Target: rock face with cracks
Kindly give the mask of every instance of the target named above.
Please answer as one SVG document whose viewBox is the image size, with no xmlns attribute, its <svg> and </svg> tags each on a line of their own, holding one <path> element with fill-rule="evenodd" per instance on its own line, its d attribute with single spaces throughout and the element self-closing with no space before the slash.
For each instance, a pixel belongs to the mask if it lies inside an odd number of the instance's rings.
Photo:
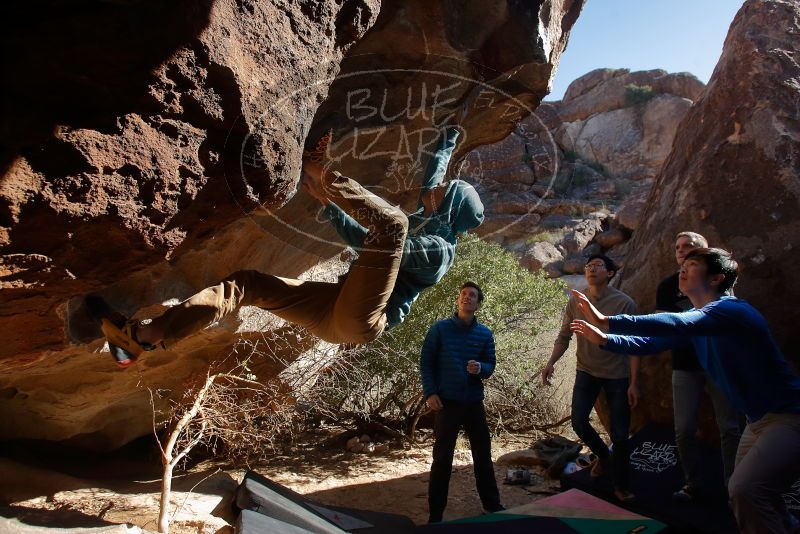
<svg viewBox="0 0 800 534">
<path fill-rule="evenodd" d="M 656 180 L 630 247 L 621 289 L 636 297 L 642 311 L 654 310 L 655 289 L 659 281 L 676 269 L 672 250 L 675 234 L 686 229 L 704 234 L 712 245 L 732 251 L 741 268 L 735 295 L 749 301 L 765 315 L 775 337 L 786 355 L 798 363 L 797 343 L 790 342 L 797 316 L 791 306 L 800 296 L 800 279 L 796 274 L 800 258 L 800 129 L 797 120 L 797 107 L 800 90 L 800 7 L 795 1 L 771 0 L 745 2 L 731 25 L 721 57 L 706 90 L 683 119 L 675 138 L 673 148 Z M 671 422 L 672 413 L 662 386 L 669 383 L 669 358 L 644 358 L 645 397 L 664 400 L 648 404 L 644 418 Z M 709 416 L 705 427 L 714 428 Z"/>
<path fill-rule="evenodd" d="M 344 53 L 377 20 L 379 1 L 262 2 L 217 0 L 204 2 L 122 2 L 74 7 L 51 2 L 3 6 L 4 38 L 13 45 L 9 68 L 15 75 L 6 87 L 2 137 L 2 181 L 0 185 L 2 279 L 0 371 L 5 425 L 1 437 L 75 438 L 90 447 L 112 448 L 146 432 L 143 424 L 150 406 L 142 384 L 179 395 L 197 373 L 204 374 L 211 358 L 227 352 L 233 329 L 225 336 L 202 334 L 184 350 L 178 345 L 149 359 L 138 369 L 118 373 L 105 352 L 97 355 L 103 344 L 80 304 L 86 292 L 100 292 L 125 313 L 189 293 L 241 266 L 263 268 L 281 255 L 274 244 L 245 214 L 260 204 L 276 209 L 287 202 L 296 190 L 303 141 L 329 86 L 316 81 L 335 76 Z M 291 117 L 276 111 L 278 101 L 294 110 Z M 311 266 L 313 258 L 295 258 L 297 266 Z M 191 349 L 207 345 L 199 355 Z"/>
<path fill-rule="evenodd" d="M 579 0 L 492 3 L 354 0 L 302 2 L 231 0 L 161 2 L 147 1 L 65 6 L 55 1 L 0 6 L 6 55 L 2 129 L 0 133 L 0 242 L 2 295 L 0 299 L 0 407 L 4 422 L 0 437 L 63 440 L 93 449 L 111 449 L 152 430 L 149 387 L 159 408 L 206 374 L 210 362 L 228 356 L 237 339 L 261 337 L 261 316 L 247 322 L 242 315 L 147 356 L 130 370 L 118 371 L 103 348 L 103 340 L 81 304 L 85 293 L 98 292 L 122 312 L 143 319 L 238 269 L 251 268 L 294 277 L 342 250 L 331 231 L 314 218 L 317 207 L 306 195 L 295 195 L 304 140 L 333 124 L 337 138 L 332 153 L 339 168 L 396 202 L 413 202 L 415 182 L 430 153 L 430 144 L 445 123 L 461 122 L 463 134 L 457 157 L 479 144 L 501 140 L 544 96 L 583 2 Z M 256 373 L 273 377 L 281 367 L 265 363 Z"/>
<path fill-rule="evenodd" d="M 460 134 L 450 174 L 468 178 L 474 171 L 463 157 L 477 146 L 502 140 L 526 117 L 530 115 L 547 92 L 570 31 L 584 3 L 571 0 L 527 2 L 501 0 L 479 3 L 456 0 L 429 2 L 419 0 L 407 2 L 384 2 L 379 17 L 372 29 L 348 54 L 325 102 L 320 107 L 312 136 L 325 129 L 333 128 L 335 143 L 330 152 L 339 170 L 363 183 L 378 186 L 382 195 L 408 209 L 414 207 L 422 174 L 442 127 L 451 124 L 459 125 Z"/>
</svg>

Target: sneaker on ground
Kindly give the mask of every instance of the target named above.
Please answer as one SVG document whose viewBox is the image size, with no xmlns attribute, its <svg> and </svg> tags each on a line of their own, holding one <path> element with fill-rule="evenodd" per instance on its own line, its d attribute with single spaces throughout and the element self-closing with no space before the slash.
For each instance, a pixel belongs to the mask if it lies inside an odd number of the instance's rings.
<svg viewBox="0 0 800 534">
<path fill-rule="evenodd" d="M 618 489 L 614 489 L 614 495 L 618 500 L 622 502 L 627 503 L 631 502 L 635 500 L 635 495 L 628 490 Z"/>
<path fill-rule="evenodd" d="M 506 509 L 502 504 L 498 504 L 498 505 L 490 507 L 486 507 L 484 508 L 484 512 L 485 514 L 489 514 L 498 512 L 506 510 Z"/>
<path fill-rule="evenodd" d="M 696 500 L 697 496 L 697 490 L 693 488 L 687 484 L 677 491 L 672 494 L 673 501 L 686 503 Z"/>
</svg>

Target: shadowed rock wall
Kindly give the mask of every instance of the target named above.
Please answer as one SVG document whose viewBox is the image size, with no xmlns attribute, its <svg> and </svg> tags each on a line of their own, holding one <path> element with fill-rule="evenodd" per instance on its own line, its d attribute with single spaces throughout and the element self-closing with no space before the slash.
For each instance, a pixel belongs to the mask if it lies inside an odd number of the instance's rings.
<svg viewBox="0 0 800 534">
<path fill-rule="evenodd" d="M 85 293 L 98 290 L 125 313 L 175 297 L 179 298 L 239 267 L 264 267 L 281 256 L 270 236 L 243 214 L 260 204 L 275 208 L 285 204 L 295 191 L 303 140 L 329 85 L 316 82 L 336 75 L 343 53 L 376 21 L 379 1 L 280 2 L 235 0 L 165 2 L 144 0 L 128 2 L 33 2 L 2 5 L 4 63 L 3 123 L 0 132 L 3 172 L 0 182 L 0 248 L 2 259 L 0 378 L 4 422 L 0 437 L 70 438 L 82 434 L 85 445 L 109 449 L 147 432 L 143 418 L 150 409 L 146 386 L 170 392 L 162 401 L 176 397 L 208 368 L 208 361 L 230 352 L 236 325 L 217 338 L 204 333 L 188 345 L 161 352 L 133 372 L 118 372 L 103 348 L 98 329 L 78 306 Z M 297 256 L 295 275 L 314 263 L 317 259 Z M 292 109 L 292 116 L 275 111 L 277 101 Z"/>
<path fill-rule="evenodd" d="M 484 3 L 362 0 L 299 2 L 220 0 L 201 2 L 59 2 L 54 0 L 1 6 L 4 50 L 15 50 L 2 59 L 7 80 L 0 137 L 0 253 L 2 257 L 0 309 L 0 407 L 4 422 L 0 438 L 39 438 L 72 441 L 91 448 L 110 449 L 152 430 L 148 386 L 161 408 L 205 374 L 210 362 L 228 355 L 240 335 L 258 337 L 269 317 L 240 316 L 147 356 L 132 369 L 118 371 L 105 352 L 98 330 L 80 304 L 86 292 L 98 292 L 122 312 L 144 319 L 237 269 L 252 268 L 294 277 L 342 250 L 331 230 L 314 219 L 318 207 L 305 195 L 295 195 L 302 146 L 314 120 L 318 134 L 331 110 L 345 116 L 335 125 L 340 148 L 361 136 L 355 129 L 369 124 L 384 132 L 387 149 L 364 157 L 339 157 L 338 167 L 400 203 L 416 195 L 408 169 L 418 173 L 431 151 L 419 150 L 458 111 L 466 130 L 460 150 L 502 138 L 545 94 L 582 0 Z M 396 114 L 372 123 L 347 114 L 349 89 L 370 89 L 396 111 L 415 89 L 453 83 L 453 75 L 466 79 L 437 100 L 425 99 L 415 107 L 428 113 L 409 120 Z M 413 165 L 405 167 L 397 145 L 404 131 L 425 130 L 408 150 Z M 379 66 L 396 70 L 358 78 L 349 74 Z M 280 369 L 264 363 L 262 376 L 274 376 Z M 524 102 L 509 111 L 504 103 Z M 436 101 L 443 113 L 432 114 Z"/>
</svg>

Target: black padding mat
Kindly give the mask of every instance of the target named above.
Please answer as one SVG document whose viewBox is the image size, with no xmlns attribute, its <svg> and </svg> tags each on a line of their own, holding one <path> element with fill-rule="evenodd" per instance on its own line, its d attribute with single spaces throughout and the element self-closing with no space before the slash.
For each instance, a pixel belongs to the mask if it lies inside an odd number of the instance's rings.
<svg viewBox="0 0 800 534">
<path fill-rule="evenodd" d="M 659 425 L 649 425 L 631 437 L 631 491 L 636 495 L 636 502 L 629 504 L 622 504 L 614 498 L 611 478 L 606 476 L 595 479 L 590 476 L 588 468 L 560 478 L 564 489 L 576 488 L 645 516 L 651 517 L 669 525 L 672 531 L 683 532 L 725 533 L 738 531 L 734 518 L 728 506 L 727 494 L 723 486 L 723 468 L 719 451 L 701 444 L 701 462 L 704 476 L 718 491 L 701 500 L 690 503 L 677 503 L 671 500 L 672 493 L 681 487 L 684 482 L 674 438 L 674 431 L 671 427 Z"/>
</svg>

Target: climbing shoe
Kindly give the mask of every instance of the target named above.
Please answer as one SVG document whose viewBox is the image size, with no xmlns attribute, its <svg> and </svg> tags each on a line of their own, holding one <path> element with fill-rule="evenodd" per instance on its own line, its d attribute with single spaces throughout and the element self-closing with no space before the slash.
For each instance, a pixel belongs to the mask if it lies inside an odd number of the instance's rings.
<svg viewBox="0 0 800 534">
<path fill-rule="evenodd" d="M 119 367 L 127 367 L 133 364 L 143 351 L 155 350 L 155 346 L 137 341 L 135 334 L 138 322 L 134 320 L 129 320 L 123 315 L 112 308 L 100 296 L 92 295 L 86 297 L 85 302 L 90 314 L 98 321 L 109 345 L 111 356 Z"/>
</svg>

